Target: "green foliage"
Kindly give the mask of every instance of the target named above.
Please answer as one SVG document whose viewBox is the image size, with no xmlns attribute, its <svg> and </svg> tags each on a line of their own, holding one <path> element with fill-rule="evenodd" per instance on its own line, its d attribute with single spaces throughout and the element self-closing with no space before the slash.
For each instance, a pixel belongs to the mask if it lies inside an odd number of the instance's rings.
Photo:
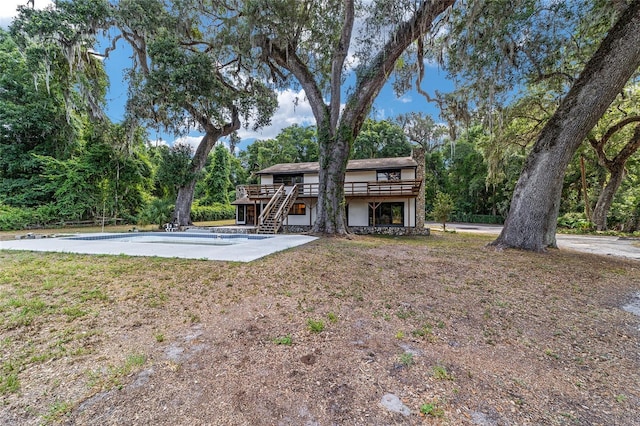
<svg viewBox="0 0 640 426">
<path fill-rule="evenodd" d="M 435 417 L 440 418 L 444 416 L 444 410 L 438 406 L 437 402 L 431 402 L 429 403 L 425 403 L 420 406 L 419 410 L 421 414 L 426 416 L 427 415 Z"/>
<path fill-rule="evenodd" d="M 360 132 L 352 144 L 352 153 L 351 158 L 356 159 L 379 158 L 398 157 L 409 156 L 411 152 L 411 145 L 402 128 L 393 122 L 386 120 L 377 121 L 367 118 Z"/>
<path fill-rule="evenodd" d="M 48 178 L 47 186 L 51 188 L 60 218 L 66 220 L 79 220 L 103 217 L 124 219 L 129 222 L 133 221 L 151 187 L 151 166 L 144 150 L 142 133 L 130 144 L 123 126 L 114 125 L 94 126 L 85 124 L 87 145 L 75 155 L 67 159 L 60 159 L 49 156 L 38 156 L 43 165 L 44 175 Z"/>
<path fill-rule="evenodd" d="M 157 186 L 162 188 L 161 192 L 165 198 L 175 199 L 179 188 L 186 185 L 197 177 L 197 173 L 192 170 L 191 161 L 193 150 L 191 146 L 186 144 L 174 144 L 172 147 L 164 146 L 157 147 L 160 153 L 161 160 L 155 177 Z"/>
<path fill-rule="evenodd" d="M 19 392 L 20 387 L 20 383 L 18 377 L 18 370 L 15 364 L 9 361 L 5 361 L 1 366 L 0 371 L 0 395 Z"/>
<path fill-rule="evenodd" d="M 324 322 L 321 320 L 308 319 L 307 322 L 307 326 L 311 332 L 316 333 L 320 333 L 324 330 L 325 326 Z"/>
<path fill-rule="evenodd" d="M 13 230 L 26 229 L 29 225 L 37 223 L 37 217 L 34 209 L 26 208 L 18 208 L 0 204 L 0 230 L 6 231 L 7 230 Z"/>
<path fill-rule="evenodd" d="M 216 203 L 210 206 L 204 206 L 194 203 L 192 207 L 191 214 L 192 221 L 199 222 L 233 219 L 235 216 L 235 208 L 233 205 Z"/>
<path fill-rule="evenodd" d="M 38 80 L 39 84 L 34 84 L 34 76 L 41 68 L 33 68 L 24 54 L 19 51 L 13 37 L 0 28 L 0 61 L 2 71 L 0 75 L 0 134 L 0 202 L 17 207 L 35 207 L 52 201 L 53 195 L 52 190 L 46 187 L 46 179 L 42 175 L 42 164 L 34 155 L 47 155 L 66 159 L 75 148 L 75 137 L 80 130 L 78 124 L 79 111 L 74 112 L 68 119 L 65 109 L 64 93 L 67 88 L 57 68 L 53 66 L 48 86 L 45 91 L 44 83 Z"/>
<path fill-rule="evenodd" d="M 432 215 L 435 220 L 443 224 L 443 229 L 446 229 L 446 223 L 449 219 L 450 216 L 453 211 L 454 207 L 453 201 L 450 195 L 445 193 L 440 192 L 436 196 L 433 210 Z"/>
<path fill-rule="evenodd" d="M 474 126 L 462 135 L 453 146 L 449 145 L 445 155 L 448 161 L 449 182 L 445 192 L 451 193 L 455 203 L 456 210 L 470 213 L 483 214 L 490 213 L 492 206 L 491 196 L 488 191 L 487 180 L 488 173 L 486 164 L 480 149 L 481 144 L 487 139 L 481 127 Z"/>
<path fill-rule="evenodd" d="M 558 227 L 563 228 L 581 231 L 583 232 L 591 230 L 594 228 L 593 223 L 587 220 L 584 213 L 567 213 L 558 218 Z"/>
<path fill-rule="evenodd" d="M 290 334 L 285 335 L 287 336 L 283 336 L 275 338 L 273 341 L 276 345 L 280 345 L 291 346 L 292 344 L 292 338 Z"/>
<path fill-rule="evenodd" d="M 455 220 L 479 222 L 486 219 L 491 223 L 501 223 L 508 210 L 510 197 L 521 169 L 522 156 L 510 152 L 508 159 L 503 159 L 496 167 L 500 169 L 500 178 L 491 177 L 489 165 L 489 147 L 494 146 L 492 140 L 486 135 L 481 126 L 472 126 L 454 143 L 448 141 L 425 153 L 425 207 L 432 217 L 437 192 L 449 193 L 454 203 Z M 499 157 L 502 153 L 493 153 Z"/>
<path fill-rule="evenodd" d="M 409 367 L 413 365 L 415 361 L 413 353 L 409 352 L 403 352 L 399 357 L 399 361 L 401 365 L 405 367 Z"/>
<path fill-rule="evenodd" d="M 0 230 L 16 230 L 43 227 L 47 225 L 51 225 L 60 221 L 59 216 L 59 212 L 55 205 L 51 204 L 41 206 L 36 208 L 14 207 L 0 204 Z"/>
<path fill-rule="evenodd" d="M 141 225 L 156 224 L 160 227 L 171 220 L 173 213 L 173 204 L 166 200 L 155 198 L 148 202 L 138 217 L 138 223 Z"/>
<path fill-rule="evenodd" d="M 239 155 L 240 162 L 246 170 L 252 173 L 276 164 L 282 163 L 303 162 L 313 162 L 318 161 L 318 144 L 316 130 L 315 126 L 302 127 L 298 125 L 293 125 L 284 129 L 277 135 L 275 139 L 257 140 L 249 145 Z"/>
<path fill-rule="evenodd" d="M 437 379 L 444 380 L 453 380 L 452 376 L 447 370 L 444 366 L 437 365 L 433 367 L 433 377 Z"/>
<path fill-rule="evenodd" d="M 73 407 L 73 404 L 67 401 L 61 401 L 57 400 L 50 407 L 48 412 L 43 417 L 47 423 L 60 422 L 62 418 L 72 411 Z"/>
<path fill-rule="evenodd" d="M 450 31 L 440 39 L 446 47 L 447 64 L 443 64 L 449 73 L 457 76 L 464 85 L 458 88 L 456 99 L 450 106 L 460 119 L 462 115 L 459 104 L 474 103 L 476 111 L 490 115 L 513 99 L 514 89 L 533 81 L 548 80 L 561 87 L 578 75 L 584 62 L 576 57 L 576 53 L 589 57 L 601 37 L 608 30 L 616 15 L 616 9 L 605 3 L 582 0 L 549 3 L 536 0 L 526 0 L 517 2 L 495 1 L 484 3 L 480 14 L 475 3 L 460 4 L 454 9 Z M 541 69 L 547 78 L 540 79 Z M 509 13 L 504 12 L 509 7 Z M 519 40 L 516 46 L 514 40 Z"/>
<path fill-rule="evenodd" d="M 208 167 L 208 172 L 204 181 L 206 193 L 206 197 L 203 203 L 210 204 L 218 203 L 221 204 L 229 204 L 229 193 L 233 188 L 231 184 L 230 175 L 231 170 L 230 165 L 230 159 L 231 155 L 227 148 L 223 144 L 218 144 L 214 150 L 213 155 L 213 159 Z"/>
<path fill-rule="evenodd" d="M 432 117 L 421 112 L 410 112 L 406 114 L 400 114 L 395 120 L 401 127 L 408 139 L 412 142 L 422 147 L 426 153 L 431 153 L 442 147 L 446 141 L 447 127 L 441 124 L 436 124 Z"/>
</svg>

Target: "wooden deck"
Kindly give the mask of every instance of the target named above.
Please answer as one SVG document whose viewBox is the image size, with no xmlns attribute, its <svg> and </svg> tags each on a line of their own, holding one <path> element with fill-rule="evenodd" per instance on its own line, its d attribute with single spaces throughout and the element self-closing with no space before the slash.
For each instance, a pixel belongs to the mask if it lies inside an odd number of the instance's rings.
<svg viewBox="0 0 640 426">
<path fill-rule="evenodd" d="M 398 181 L 379 181 L 357 182 L 345 182 L 345 197 L 353 198 L 400 197 L 417 197 L 419 193 L 421 182 L 420 180 L 400 180 Z M 238 199 L 244 197 L 251 199 L 269 199 L 275 195 L 281 185 L 244 185 L 238 186 L 236 191 Z M 303 183 L 301 184 L 296 184 L 298 191 L 298 198 L 309 198 L 318 197 L 319 183 Z"/>
</svg>

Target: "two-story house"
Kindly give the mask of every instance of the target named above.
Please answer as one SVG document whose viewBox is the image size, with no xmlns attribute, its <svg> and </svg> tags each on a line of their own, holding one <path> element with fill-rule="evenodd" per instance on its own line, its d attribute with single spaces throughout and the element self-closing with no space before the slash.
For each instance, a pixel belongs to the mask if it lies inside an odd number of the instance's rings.
<svg viewBox="0 0 640 426">
<path fill-rule="evenodd" d="M 428 234 L 428 229 L 424 229 L 424 152 L 416 148 L 410 157 L 352 160 L 348 162 L 345 177 L 345 192 L 347 224 L 352 233 L 413 234 Z M 283 229 L 289 232 L 303 232 L 310 229 L 316 218 L 318 196 L 319 164 L 315 162 L 278 164 L 256 172 L 260 177 L 260 185 L 240 185 L 236 192 L 236 224 L 255 226 L 258 233 L 276 233 Z"/>
</svg>

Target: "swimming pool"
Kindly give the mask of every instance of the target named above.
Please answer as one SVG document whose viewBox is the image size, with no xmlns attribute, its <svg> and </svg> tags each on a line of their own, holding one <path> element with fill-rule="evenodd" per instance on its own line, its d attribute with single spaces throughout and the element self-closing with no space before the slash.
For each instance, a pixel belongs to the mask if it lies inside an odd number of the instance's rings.
<svg viewBox="0 0 640 426">
<path fill-rule="evenodd" d="M 129 233 L 114 233 L 80 234 L 55 238 L 38 238 L 7 241 L 0 241 L 0 250 L 17 250 L 114 255 L 143 256 L 247 262 L 252 261 L 273 253 L 302 245 L 318 238 L 312 236 L 285 234 L 287 235 L 235 234 L 200 232 L 131 232 Z"/>
<path fill-rule="evenodd" d="M 170 232 L 135 232 L 124 234 L 102 234 L 82 235 L 67 237 L 65 239 L 81 241 L 112 241 L 126 243 L 185 244 L 208 245 L 219 246 L 241 244 L 250 242 L 266 240 L 275 237 L 268 235 L 244 234 L 195 233 L 185 232 L 176 233 Z"/>
</svg>

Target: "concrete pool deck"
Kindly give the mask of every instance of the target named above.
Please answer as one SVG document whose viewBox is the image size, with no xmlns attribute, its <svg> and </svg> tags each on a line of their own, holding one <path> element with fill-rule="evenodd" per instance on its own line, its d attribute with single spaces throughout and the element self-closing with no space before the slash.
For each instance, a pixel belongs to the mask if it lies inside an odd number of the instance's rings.
<svg viewBox="0 0 640 426">
<path fill-rule="evenodd" d="M 269 235 L 267 239 L 257 240 L 250 240 L 237 244 L 224 245 L 188 244 L 181 242 L 179 244 L 131 242 L 112 240 L 74 240 L 68 238 L 79 236 L 85 237 L 107 235 L 101 233 L 91 234 L 64 235 L 64 237 L 34 238 L 5 241 L 0 241 L 0 250 L 18 250 L 86 254 L 145 256 L 226 261 L 249 262 L 274 253 L 308 243 L 318 238 L 302 235 Z M 134 234 L 122 234 L 131 238 Z M 189 233 L 180 233 L 185 236 Z"/>
</svg>

